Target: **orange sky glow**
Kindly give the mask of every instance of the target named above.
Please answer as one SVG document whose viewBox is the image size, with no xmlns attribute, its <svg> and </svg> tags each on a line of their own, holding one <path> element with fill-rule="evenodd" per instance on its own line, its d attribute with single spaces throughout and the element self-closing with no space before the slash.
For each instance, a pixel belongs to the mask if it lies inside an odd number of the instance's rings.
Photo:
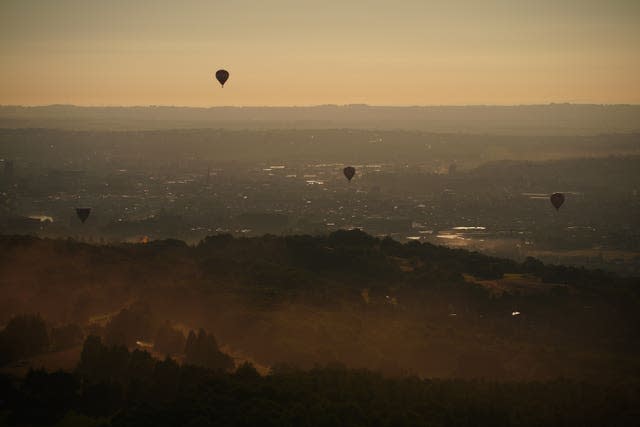
<svg viewBox="0 0 640 427">
<path fill-rule="evenodd" d="M 220 105 L 305 105 L 361 103 L 387 105 L 528 104 L 558 102 L 589 103 L 640 103 L 640 1 L 545 0 L 431 1 L 424 0 L 386 1 L 306 1 L 280 0 L 156 1 L 4 0 L 0 5 L 0 104 L 155 105 L 215 106 Z M 222 90 L 212 77 L 218 68 L 227 68 L 232 76 Z"/>
</svg>

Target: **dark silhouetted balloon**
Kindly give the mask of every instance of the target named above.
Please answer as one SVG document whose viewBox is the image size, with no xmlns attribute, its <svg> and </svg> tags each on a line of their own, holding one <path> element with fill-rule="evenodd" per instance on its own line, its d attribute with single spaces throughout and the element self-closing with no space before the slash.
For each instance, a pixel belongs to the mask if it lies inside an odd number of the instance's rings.
<svg viewBox="0 0 640 427">
<path fill-rule="evenodd" d="M 350 166 L 343 168 L 343 172 L 346 178 L 350 181 L 354 176 L 356 172 L 355 168 Z"/>
<path fill-rule="evenodd" d="M 91 212 L 91 208 L 85 207 L 81 208 L 76 208 L 76 213 L 78 217 L 81 221 L 83 223 L 86 221 L 89 216 Z"/>
<path fill-rule="evenodd" d="M 553 193 L 550 197 L 551 204 L 558 210 L 562 205 L 564 202 L 565 198 L 563 194 L 561 193 Z"/>
<path fill-rule="evenodd" d="M 229 72 L 223 69 L 219 69 L 215 74 L 216 78 L 221 85 L 223 87 L 229 77 Z"/>
</svg>

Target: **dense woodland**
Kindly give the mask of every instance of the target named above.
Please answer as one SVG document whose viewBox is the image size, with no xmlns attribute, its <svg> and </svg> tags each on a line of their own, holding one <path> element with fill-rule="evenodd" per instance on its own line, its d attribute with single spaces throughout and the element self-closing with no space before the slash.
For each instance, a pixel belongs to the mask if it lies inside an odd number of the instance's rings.
<svg viewBox="0 0 640 427">
<path fill-rule="evenodd" d="M 289 321 L 295 319 L 299 334 L 316 335 L 318 344 L 342 336 L 345 346 L 351 339 L 346 336 L 368 332 L 395 334 L 390 328 L 415 335 L 411 343 L 431 338 L 458 341 L 474 336 L 473 343 L 503 337 L 495 345 L 516 340 L 555 346 L 576 345 L 616 351 L 635 351 L 637 346 L 638 279 L 619 277 L 602 271 L 543 264 L 532 257 L 521 263 L 470 252 L 414 242 L 401 244 L 391 239 L 377 239 L 359 231 L 340 231 L 326 236 L 265 236 L 257 238 L 237 238 L 227 235 L 211 236 L 193 247 L 176 240 L 153 241 L 147 244 L 94 245 L 70 240 L 51 240 L 7 235 L 0 240 L 3 297 L 1 311 L 5 323 L 14 315 L 39 312 L 52 326 L 98 324 L 94 318 L 108 313 L 110 321 L 119 321 L 115 314 L 127 306 L 144 314 L 137 315 L 156 329 L 166 321 L 187 324 L 191 329 L 208 328 L 220 339 L 244 347 L 252 345 L 239 337 L 248 334 L 264 340 L 294 333 Z M 121 342 L 130 345 L 132 339 L 154 339 L 147 333 Z M 276 363 L 277 350 L 272 353 L 260 357 Z M 264 349 L 277 344 L 262 341 L 257 347 Z M 293 360 L 303 355 L 291 347 Z M 330 362 L 336 355 L 326 354 Z"/>
<path fill-rule="evenodd" d="M 352 230 L 320 236 L 272 236 L 249 238 L 214 235 L 193 246 L 177 240 L 152 241 L 146 244 L 101 245 L 21 236 L 5 236 L 0 239 L 2 320 L 6 324 L 0 333 L 4 420 L 15 425 L 88 422 L 133 425 L 181 425 L 255 425 L 317 425 L 405 425 L 624 425 L 637 417 L 640 364 L 639 280 L 601 271 L 544 264 L 530 257 L 523 263 L 416 242 L 404 244 Z M 68 359 L 64 373 L 49 360 Z"/>
<path fill-rule="evenodd" d="M 337 364 L 316 367 L 305 372 L 286 366 L 274 367 L 268 376 L 262 376 L 249 364 L 243 364 L 232 373 L 185 364 L 180 365 L 168 357 L 163 360 L 154 359 L 148 353 L 137 350 L 130 352 L 124 347 L 106 347 L 95 337 L 88 337 L 85 343 L 77 369 L 73 372 L 30 371 L 23 380 L 16 382 L 7 377 L 0 377 L 0 391 L 3 397 L 0 419 L 9 425 L 182 426 L 326 426 L 331 425 L 354 426 L 533 426 L 548 425 L 621 426 L 634 425 L 640 416 L 640 390 L 637 383 L 597 385 L 567 380 L 545 382 L 509 383 L 463 380 L 426 380 L 415 377 L 387 378 L 378 373 L 364 370 L 351 370 Z"/>
</svg>

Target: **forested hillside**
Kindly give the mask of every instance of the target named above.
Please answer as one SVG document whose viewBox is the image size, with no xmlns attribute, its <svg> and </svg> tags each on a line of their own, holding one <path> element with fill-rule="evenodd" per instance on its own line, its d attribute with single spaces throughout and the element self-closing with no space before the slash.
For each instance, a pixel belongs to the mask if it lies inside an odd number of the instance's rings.
<svg viewBox="0 0 640 427">
<path fill-rule="evenodd" d="M 3 237 L 0 260 L 3 322 L 18 314 L 39 313 L 52 329 L 74 326 L 65 333 L 72 336 L 101 335 L 110 343 L 134 347 L 137 341 L 153 344 L 161 327 L 180 330 L 185 339 L 189 331 L 203 328 L 214 335 L 221 347 L 266 367 L 285 362 L 307 369 L 318 363 L 340 362 L 350 367 L 374 369 L 390 374 L 415 374 L 426 377 L 491 378 L 505 380 L 528 380 L 567 377 L 601 381 L 637 376 L 639 338 L 638 279 L 620 278 L 606 272 L 547 265 L 531 258 L 522 263 L 415 242 L 401 244 L 391 239 L 378 239 L 358 231 L 341 231 L 325 236 L 265 236 L 257 238 L 234 238 L 228 235 L 211 236 L 195 246 L 169 240 L 137 244 L 97 245 L 68 240 L 44 240 L 28 237 Z"/>
</svg>

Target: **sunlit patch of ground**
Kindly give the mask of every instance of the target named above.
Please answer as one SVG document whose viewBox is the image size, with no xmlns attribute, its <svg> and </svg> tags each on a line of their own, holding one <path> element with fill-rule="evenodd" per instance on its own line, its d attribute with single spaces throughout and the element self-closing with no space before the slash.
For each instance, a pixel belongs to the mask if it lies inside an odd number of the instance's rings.
<svg viewBox="0 0 640 427">
<path fill-rule="evenodd" d="M 103 327 L 107 325 L 111 319 L 111 318 L 117 314 L 117 312 L 112 312 L 114 313 L 110 313 L 95 315 L 90 317 L 88 321 L 89 325 L 98 325 Z"/>
<path fill-rule="evenodd" d="M 105 327 L 120 311 L 123 308 L 129 307 L 135 303 L 135 299 L 132 299 L 123 304 L 123 307 L 111 312 L 98 314 L 94 315 L 89 318 L 87 322 L 89 326 L 96 326 Z"/>
<path fill-rule="evenodd" d="M 569 287 L 563 284 L 549 283 L 542 282 L 541 278 L 525 274 L 505 273 L 501 279 L 489 280 L 482 280 L 468 274 L 463 274 L 465 281 L 481 286 L 489 290 L 495 295 L 510 294 L 530 295 L 535 294 L 548 292 L 552 289 L 560 287 L 569 289 Z"/>
<path fill-rule="evenodd" d="M 389 257 L 389 260 L 390 259 L 397 263 L 397 264 L 399 268 L 402 272 L 411 272 L 415 270 L 415 268 L 419 267 L 421 265 L 417 265 L 415 261 L 400 257 Z"/>
<path fill-rule="evenodd" d="M 630 262 L 640 258 L 640 252 L 615 250 L 585 249 L 579 249 L 577 250 L 532 250 L 528 251 L 528 255 L 533 257 L 544 258 L 556 257 L 567 258 L 593 258 L 591 259 L 601 258 L 605 261 L 610 262 L 616 260 L 621 260 L 625 262 Z"/>
<path fill-rule="evenodd" d="M 220 348 L 221 351 L 226 354 L 233 358 L 234 364 L 236 368 L 247 362 L 254 366 L 254 367 L 260 375 L 265 376 L 269 374 L 270 370 L 270 366 L 258 362 L 243 352 L 239 350 L 234 349 L 226 345 L 222 345 Z"/>
</svg>

